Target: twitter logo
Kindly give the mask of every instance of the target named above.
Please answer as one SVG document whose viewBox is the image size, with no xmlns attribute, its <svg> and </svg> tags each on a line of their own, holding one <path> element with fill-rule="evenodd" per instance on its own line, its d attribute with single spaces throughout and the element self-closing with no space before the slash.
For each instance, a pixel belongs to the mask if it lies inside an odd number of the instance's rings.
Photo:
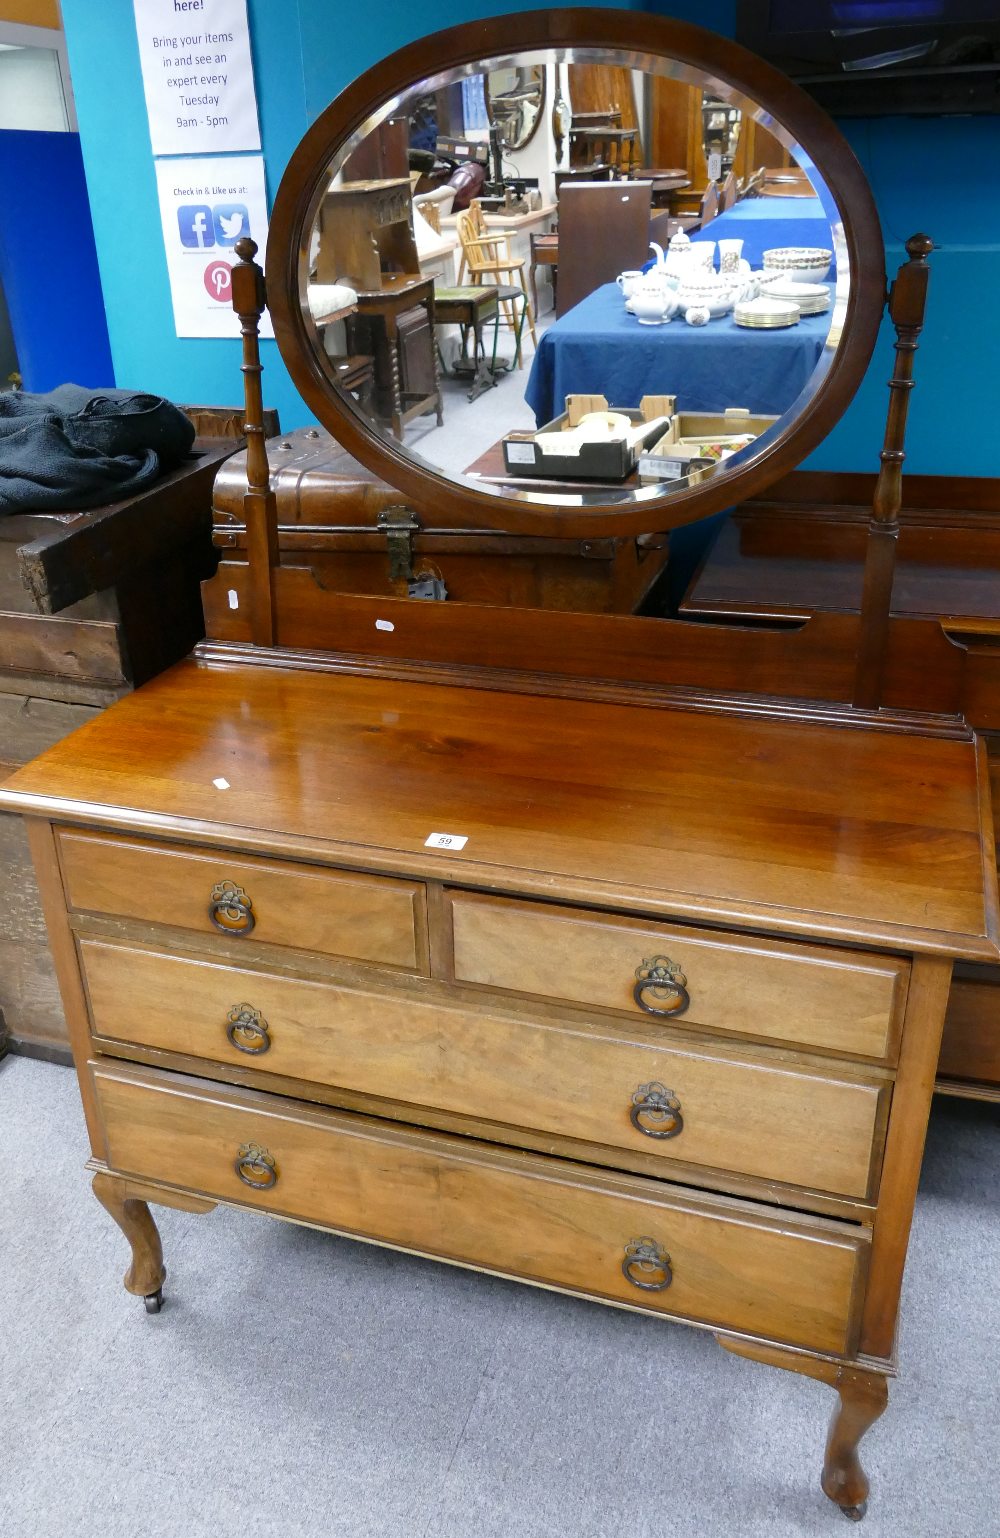
<svg viewBox="0 0 1000 1538">
<path fill-rule="evenodd" d="M 235 203 L 215 204 L 213 211 L 215 239 L 220 246 L 234 246 L 239 239 L 250 234 L 250 223 L 248 210 L 245 205 Z"/>
</svg>

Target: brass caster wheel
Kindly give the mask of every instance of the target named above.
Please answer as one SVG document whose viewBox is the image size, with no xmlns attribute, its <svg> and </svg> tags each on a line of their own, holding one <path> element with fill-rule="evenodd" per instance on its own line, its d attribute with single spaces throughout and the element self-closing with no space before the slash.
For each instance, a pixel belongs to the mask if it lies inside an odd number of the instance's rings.
<svg viewBox="0 0 1000 1538">
<path fill-rule="evenodd" d="M 840 1509 L 848 1520 L 855 1522 L 860 1522 L 865 1516 L 867 1509 L 867 1500 L 857 1505 L 841 1507 Z"/>
<path fill-rule="evenodd" d="M 157 1314 L 161 1311 L 163 1304 L 163 1297 L 162 1288 L 159 1288 L 153 1293 L 144 1296 L 144 1303 L 147 1314 Z"/>
</svg>

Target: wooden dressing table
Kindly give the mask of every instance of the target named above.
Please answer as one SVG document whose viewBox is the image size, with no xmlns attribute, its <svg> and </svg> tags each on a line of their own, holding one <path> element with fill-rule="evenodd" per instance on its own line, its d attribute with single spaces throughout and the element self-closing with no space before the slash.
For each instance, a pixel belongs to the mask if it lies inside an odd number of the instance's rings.
<svg viewBox="0 0 1000 1538">
<path fill-rule="evenodd" d="M 716 511 L 786 470 L 826 432 L 865 372 L 883 305 L 876 218 L 860 171 L 832 124 L 787 81 L 720 38 L 645 14 L 566 11 L 517 17 L 523 47 L 632 49 L 682 62 L 770 106 L 776 120 L 822 164 L 844 219 L 853 279 L 841 346 L 811 403 L 741 467 L 650 498 L 582 492 L 573 504 L 445 480 L 376 432 L 335 384 L 300 299 L 310 220 L 357 125 L 392 110 L 425 75 L 505 53 L 510 21 L 476 22 L 409 47 L 354 83 L 317 121 L 293 158 L 275 204 L 265 286 L 248 241 L 232 279 L 243 330 L 249 435 L 246 562 L 224 562 L 210 587 L 211 637 L 197 653 L 22 770 L 0 792 L 0 806 L 27 816 L 93 1144 L 94 1189 L 132 1245 L 126 1288 L 158 1312 L 165 1272 L 149 1201 L 201 1212 L 227 1202 L 712 1330 L 727 1350 L 824 1380 L 838 1391 L 821 1484 L 847 1516 L 861 1517 L 869 1487 L 856 1446 L 886 1404 L 903 1267 L 953 961 L 998 959 L 998 902 L 985 751 L 961 715 L 962 658 L 931 621 L 889 620 L 893 520 L 912 347 L 921 322 L 928 242 L 915 241 L 892 300 L 900 347 L 860 616 L 817 616 L 791 635 L 705 628 L 681 622 L 339 595 L 278 560 L 275 507 L 261 431 L 257 324 L 267 298 L 283 355 L 305 399 L 348 448 L 424 512 L 437 503 L 484 526 L 543 536 L 650 532 Z M 924 715 L 896 703 L 914 674 L 931 678 Z"/>
</svg>

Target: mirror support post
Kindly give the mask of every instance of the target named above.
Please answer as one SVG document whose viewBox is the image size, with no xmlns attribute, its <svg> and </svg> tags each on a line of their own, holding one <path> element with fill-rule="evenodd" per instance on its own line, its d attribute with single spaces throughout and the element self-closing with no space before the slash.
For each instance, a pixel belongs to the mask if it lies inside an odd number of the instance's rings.
<svg viewBox="0 0 1000 1538">
<path fill-rule="evenodd" d="M 899 529 L 898 516 L 901 507 L 905 433 L 910 391 L 913 387 L 913 363 L 924 318 L 929 269 L 926 261 L 934 243 L 925 235 L 913 235 L 906 243 L 908 261 L 900 267 L 889 294 L 889 314 L 896 332 L 894 372 L 889 382 L 890 397 L 880 469 L 875 490 L 865 561 L 853 703 L 856 708 L 877 709 L 881 706 Z"/>
<path fill-rule="evenodd" d="M 259 343 L 259 322 L 267 303 L 263 270 L 254 260 L 258 247 L 250 238 L 242 237 L 234 248 L 239 261 L 232 271 L 233 307 L 240 320 L 243 343 L 242 373 L 244 380 L 245 410 L 244 434 L 247 440 L 247 468 L 248 490 L 244 497 L 250 585 L 250 617 L 252 644 L 269 647 L 275 645 L 275 606 L 272 573 L 279 563 L 276 499 L 271 489 L 263 413 Z"/>
</svg>

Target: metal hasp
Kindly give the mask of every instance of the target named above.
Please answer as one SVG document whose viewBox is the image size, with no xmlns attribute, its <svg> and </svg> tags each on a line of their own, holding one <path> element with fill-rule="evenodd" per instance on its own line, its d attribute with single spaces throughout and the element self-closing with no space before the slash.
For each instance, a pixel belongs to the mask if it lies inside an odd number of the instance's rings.
<svg viewBox="0 0 1000 1538">
<path fill-rule="evenodd" d="M 377 520 L 378 526 L 386 535 L 389 563 L 389 580 L 394 585 L 399 584 L 404 592 L 414 578 L 413 559 L 413 537 L 422 528 L 413 510 L 404 505 L 394 505 L 380 510 Z"/>
<path fill-rule="evenodd" d="M 924 319 L 929 272 L 927 258 L 934 247 L 931 238 L 919 233 L 906 242 L 908 261 L 900 267 L 888 297 L 889 315 L 896 332 L 894 373 L 889 382 L 890 399 L 865 561 L 858 647 L 852 705 L 860 709 L 879 709 L 882 699 L 899 528 L 898 517 L 902 501 L 902 468 L 909 397 L 914 385 L 913 364 Z"/>
</svg>

